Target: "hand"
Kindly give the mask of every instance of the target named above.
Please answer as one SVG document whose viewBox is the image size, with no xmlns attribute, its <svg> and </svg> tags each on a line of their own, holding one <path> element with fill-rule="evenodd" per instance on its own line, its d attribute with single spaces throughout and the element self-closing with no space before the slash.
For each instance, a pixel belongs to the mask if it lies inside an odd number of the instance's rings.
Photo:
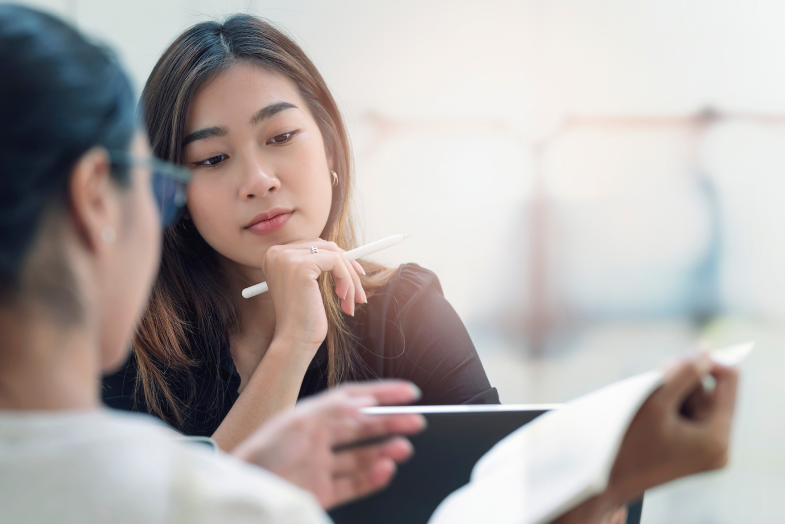
<svg viewBox="0 0 785 524">
<path fill-rule="evenodd" d="M 347 260 L 343 255 L 344 251 L 333 242 L 317 239 L 274 246 L 268 249 L 261 268 L 265 275 L 274 305 L 276 317 L 276 337 L 283 336 L 293 341 L 318 346 L 327 335 L 327 320 L 324 306 L 318 285 L 318 278 L 324 272 L 331 272 L 335 284 L 335 292 L 341 300 L 341 308 L 346 314 L 354 315 L 355 303 L 366 303 L 367 299 L 358 275 L 364 273 L 359 263 Z M 317 246 L 318 254 L 311 253 L 310 246 Z"/>
<path fill-rule="evenodd" d="M 622 505 L 640 496 L 645 490 L 683 476 L 723 467 L 727 461 L 731 424 L 734 410 L 738 376 L 737 370 L 713 364 L 706 354 L 696 359 L 685 359 L 673 365 L 666 373 L 664 384 L 648 398 L 636 415 L 626 433 L 612 470 L 608 489 L 603 494 L 593 497 L 555 520 L 553 524 L 591 523 L 596 522 L 605 524 L 621 517 L 613 512 Z M 716 380 L 716 388 L 710 393 L 703 391 L 701 379 L 710 372 Z"/>
<path fill-rule="evenodd" d="M 610 511 L 603 519 L 601 524 L 626 524 L 628 515 L 626 506 Z"/>
<path fill-rule="evenodd" d="M 666 373 L 665 382 L 644 404 L 635 417 L 625 436 L 611 475 L 610 488 L 616 492 L 621 504 L 638 496 L 647 489 L 674 479 L 696 473 L 724 467 L 727 462 L 731 427 L 737 389 L 738 371 L 715 364 L 705 354 L 695 359 L 686 359 L 672 366 Z M 705 392 L 700 381 L 709 372 L 716 381 L 716 386 L 712 392 Z"/>
<path fill-rule="evenodd" d="M 258 465 L 314 494 L 323 508 L 328 509 L 379 490 L 390 482 L 396 470 L 396 464 L 408 459 L 412 453 L 412 446 L 405 438 L 395 437 L 377 444 L 336 451 L 337 446 L 377 437 L 417 433 L 425 427 L 425 419 L 418 414 L 380 415 L 363 415 L 359 408 L 381 404 L 405 404 L 418 400 L 420 393 L 412 384 L 402 381 L 381 381 L 370 383 L 344 385 L 300 403 L 293 410 L 276 416 L 238 446 L 232 454 L 244 461 Z"/>
</svg>

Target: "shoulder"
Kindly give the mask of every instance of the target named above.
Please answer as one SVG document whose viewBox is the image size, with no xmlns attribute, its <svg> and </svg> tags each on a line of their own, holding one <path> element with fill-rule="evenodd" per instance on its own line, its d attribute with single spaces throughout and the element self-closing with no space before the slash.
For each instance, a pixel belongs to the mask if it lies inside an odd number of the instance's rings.
<svg viewBox="0 0 785 524">
<path fill-rule="evenodd" d="M 187 446 L 180 445 L 181 457 L 175 467 L 178 481 L 172 485 L 172 503 L 182 509 L 183 522 L 203 523 L 222 522 L 243 523 L 248 522 L 312 524 L 320 524 L 329 522 L 313 496 L 265 470 L 242 462 L 221 452 L 215 453 L 200 449 L 181 449 Z"/>
<path fill-rule="evenodd" d="M 385 303 L 394 302 L 399 313 L 425 297 L 432 296 L 444 297 L 440 281 L 434 272 L 424 268 L 415 263 L 408 263 L 400 266 L 393 276 L 384 284 L 375 290 L 368 304 L 372 306 L 381 301 Z M 373 298 L 378 298 L 374 302 Z"/>
<path fill-rule="evenodd" d="M 216 452 L 199 444 L 188 442 L 158 421 L 148 422 L 150 417 L 138 415 L 122 415 L 126 420 L 123 424 L 125 434 L 132 433 L 135 438 L 125 441 L 126 470 L 131 469 L 139 482 L 148 475 L 152 457 L 158 466 L 153 484 L 159 486 L 157 492 L 169 498 L 165 503 L 170 515 L 177 515 L 180 521 L 195 523 L 229 522 L 234 523 L 254 522 L 321 523 L 325 521 L 323 513 L 311 495 L 265 470 L 242 462 L 222 452 Z M 143 420 L 145 428 L 135 419 Z"/>
<path fill-rule="evenodd" d="M 362 371 L 367 378 L 400 378 L 412 381 L 423 391 L 421 404 L 499 403 L 496 391 L 490 385 L 470 336 L 459 316 L 444 297 L 441 285 L 435 273 L 416 264 L 406 264 L 401 266 L 385 285 L 379 287 L 369 299 L 359 323 L 357 351 L 362 360 Z"/>
<path fill-rule="evenodd" d="M 36 448 L 36 465 L 18 459 L 15 466 L 30 477 L 29 491 L 51 502 L 51 509 L 58 505 L 66 514 L 59 515 L 70 521 L 99 522 L 98 514 L 117 517 L 111 520 L 150 522 L 182 521 L 198 524 L 212 522 L 218 523 L 273 522 L 322 523 L 326 519 L 311 495 L 260 469 L 243 463 L 223 453 L 215 453 L 196 444 L 185 444 L 177 433 L 146 414 L 107 413 L 99 417 L 87 417 L 74 423 L 56 423 L 32 431 L 26 440 Z M 46 471 L 43 482 L 29 469 Z M 19 480 L 24 484 L 25 474 Z M 48 514 L 39 512 L 42 518 Z"/>
</svg>

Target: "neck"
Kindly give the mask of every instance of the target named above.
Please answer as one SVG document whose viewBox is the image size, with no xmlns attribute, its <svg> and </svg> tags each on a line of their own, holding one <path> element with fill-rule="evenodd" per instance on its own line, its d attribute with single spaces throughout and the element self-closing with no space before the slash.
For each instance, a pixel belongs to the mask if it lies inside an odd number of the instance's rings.
<svg viewBox="0 0 785 524">
<path fill-rule="evenodd" d="M 240 318 L 239 332 L 232 337 L 231 344 L 231 353 L 241 379 L 242 389 L 261 360 L 269 347 L 274 335 L 276 319 L 274 305 L 269 292 L 249 299 L 242 298 L 241 293 L 243 288 L 266 280 L 260 269 L 241 266 L 235 262 L 222 257 L 223 270 L 232 294 L 238 302 Z"/>
<path fill-rule="evenodd" d="M 256 331 L 257 326 L 262 331 L 273 331 L 275 324 L 275 314 L 273 302 L 269 293 L 265 293 L 249 299 L 243 298 L 241 292 L 246 287 L 257 284 L 266 280 L 265 276 L 260 269 L 243 266 L 225 257 L 221 257 L 221 265 L 229 287 L 231 291 L 231 296 L 237 299 L 240 313 L 241 333 Z"/>
<path fill-rule="evenodd" d="M 87 410 L 100 408 L 98 387 L 100 368 L 96 337 L 84 326 L 65 326 L 47 313 L 44 307 L 33 304 L 24 304 L 0 309 L 0 410 L 46 411 L 65 410 Z"/>
</svg>

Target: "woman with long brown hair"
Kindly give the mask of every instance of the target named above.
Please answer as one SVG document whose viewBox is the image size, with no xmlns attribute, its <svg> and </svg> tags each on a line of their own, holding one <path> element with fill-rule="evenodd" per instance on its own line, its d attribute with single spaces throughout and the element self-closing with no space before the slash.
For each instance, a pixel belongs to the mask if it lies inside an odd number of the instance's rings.
<svg viewBox="0 0 785 524">
<path fill-rule="evenodd" d="M 162 267 L 127 366 L 105 381 L 104 398 L 111 407 L 151 412 L 189 434 L 211 435 L 228 450 L 271 415 L 294 405 L 297 399 L 350 379 L 406 378 L 422 388 L 422 404 L 499 403 L 497 392 L 490 385 L 465 327 L 444 298 L 436 275 L 412 263 L 390 269 L 367 261 L 347 262 L 341 253 L 357 246 L 351 209 L 353 183 L 350 144 L 340 111 L 316 67 L 293 41 L 269 23 L 251 16 L 235 15 L 223 23 L 205 22 L 184 31 L 160 58 L 144 88 L 141 105 L 155 156 L 188 167 L 195 174 L 188 193 L 187 215 L 165 234 Z M 266 280 L 271 292 L 248 300 L 241 298 L 241 289 Z"/>
</svg>

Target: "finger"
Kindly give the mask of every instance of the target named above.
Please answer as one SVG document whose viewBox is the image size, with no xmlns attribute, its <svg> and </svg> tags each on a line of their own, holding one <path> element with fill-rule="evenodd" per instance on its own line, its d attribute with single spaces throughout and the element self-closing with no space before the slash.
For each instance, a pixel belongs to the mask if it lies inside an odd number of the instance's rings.
<svg viewBox="0 0 785 524">
<path fill-rule="evenodd" d="M 720 413 L 726 413 L 731 419 L 735 405 L 737 378 L 738 374 L 735 369 L 713 364 L 710 373 L 714 381 L 714 388 L 708 392 L 702 385 L 692 394 L 688 397 L 681 409 L 683 415 L 697 422 L 706 420 Z M 716 387 L 719 379 L 723 379 L 723 389 L 718 393 Z"/>
<path fill-rule="evenodd" d="M 410 442 L 406 439 L 402 437 L 395 437 L 382 443 L 354 448 L 336 453 L 333 473 L 335 476 L 352 475 L 360 471 L 369 469 L 376 462 L 384 458 L 388 458 L 398 463 L 408 460 L 412 456 L 414 449 Z"/>
<path fill-rule="evenodd" d="M 332 250 L 324 249 L 315 254 L 308 254 L 309 260 L 315 262 L 321 272 L 331 272 L 335 285 L 335 292 L 341 300 L 341 307 L 344 312 L 350 315 L 353 313 L 354 284 L 345 258 L 342 254 Z"/>
<path fill-rule="evenodd" d="M 352 282 L 351 288 L 342 299 L 341 304 L 342 310 L 353 316 L 355 311 L 355 305 L 362 297 L 360 289 L 361 289 L 359 277 L 350 262 L 343 256 L 341 256 L 342 261 L 346 268 L 347 273 L 350 277 Z"/>
<path fill-rule="evenodd" d="M 387 486 L 392 479 L 396 471 L 396 465 L 391 459 L 382 459 L 378 461 L 369 469 L 351 476 L 344 476 L 334 479 L 333 485 L 335 495 L 332 507 L 366 496 Z"/>
<path fill-rule="evenodd" d="M 688 419 L 695 421 L 702 421 L 706 419 L 711 412 L 713 406 L 715 401 L 713 391 L 707 391 L 702 384 L 691 393 L 681 407 L 680 410 L 681 415 Z"/>
<path fill-rule="evenodd" d="M 336 261 L 336 270 L 332 271 L 333 277 L 336 283 L 336 292 L 341 299 L 341 309 L 348 315 L 354 316 L 356 295 L 357 295 L 356 284 L 359 284 L 359 278 L 353 268 L 348 262 L 342 253 L 335 253 Z M 342 265 L 342 270 L 340 271 L 342 282 L 339 290 L 338 280 L 336 278 L 338 264 Z"/>
<path fill-rule="evenodd" d="M 381 415 L 362 415 L 358 420 L 359 424 L 355 427 L 346 427 L 345 430 L 337 435 L 342 439 L 337 444 L 345 444 L 353 441 L 379 438 L 390 435 L 411 435 L 416 434 L 424 430 L 426 426 L 426 419 L 420 414 L 409 413 L 407 414 Z"/>
<path fill-rule="evenodd" d="M 622 507 L 614 512 L 609 520 L 609 524 L 625 524 L 627 520 L 627 507 Z"/>
<path fill-rule="evenodd" d="M 725 424 L 730 427 L 735 409 L 738 386 L 738 380 L 739 376 L 737 368 L 726 367 L 715 364 L 711 371 L 716 381 L 716 387 L 713 394 L 714 400 L 713 410 L 711 417 L 715 420 Z"/>
<path fill-rule="evenodd" d="M 352 306 L 354 311 L 354 303 L 358 303 L 362 304 L 367 302 L 364 290 L 361 283 L 360 277 L 353 263 L 344 257 L 342 258 L 344 259 L 350 274 L 352 276 L 355 292 L 353 298 L 354 300 Z"/>
<path fill-rule="evenodd" d="M 377 405 L 380 400 L 395 401 L 411 401 L 419 395 L 419 390 L 410 383 L 397 380 L 389 380 L 372 383 L 343 385 L 298 404 L 298 408 L 301 414 L 309 416 L 311 420 L 321 420 L 320 424 L 330 428 L 331 441 L 337 446 L 354 442 L 368 438 L 385 436 L 395 434 L 413 434 L 422 430 L 427 425 L 423 416 L 412 413 L 404 414 L 370 415 L 361 413 L 360 408 Z"/>
<path fill-rule="evenodd" d="M 352 260 L 351 262 L 357 273 L 363 275 L 364 277 L 366 273 L 362 265 L 356 260 Z"/>
<path fill-rule="evenodd" d="M 360 278 L 354 268 L 343 255 L 346 251 L 340 248 L 337 243 L 324 240 L 320 240 L 317 244 L 317 248 L 341 255 L 340 260 L 346 267 L 346 274 L 348 274 L 352 281 L 350 285 L 341 285 L 339 288 L 337 280 L 335 287 L 335 292 L 341 299 L 341 309 L 348 315 L 354 316 L 354 304 L 358 300 L 359 296 L 357 288 L 363 289 L 360 285 Z"/>
<path fill-rule="evenodd" d="M 702 354 L 696 358 L 690 358 L 684 359 L 671 366 L 666 372 L 664 382 L 660 390 L 659 397 L 669 406 L 675 406 L 680 407 L 691 393 L 701 384 L 701 380 L 711 369 L 712 363 L 707 354 Z"/>
<path fill-rule="evenodd" d="M 426 420 L 422 415 L 413 413 L 405 414 L 383 415 L 372 415 L 360 414 L 354 417 L 345 417 L 341 419 L 333 418 L 330 422 L 333 447 L 341 447 L 369 440 L 398 435 L 412 435 L 421 432 L 426 426 Z"/>
<path fill-rule="evenodd" d="M 346 252 L 333 242 L 318 238 L 308 240 L 299 240 L 292 242 L 283 245 L 289 248 L 302 250 L 303 249 L 307 249 L 311 246 L 316 246 L 321 251 L 323 250 L 343 253 Z"/>
<path fill-rule="evenodd" d="M 326 421 L 332 419 L 339 420 L 346 417 L 359 418 L 361 415 L 360 410 L 363 408 L 377 406 L 379 401 L 372 395 L 348 395 L 338 387 L 319 394 L 313 397 L 298 402 L 298 408 L 301 413 L 307 413 L 312 417 L 319 417 Z"/>
<path fill-rule="evenodd" d="M 341 300 L 341 309 L 349 315 L 353 315 L 355 310 L 355 303 L 365 303 L 367 299 L 363 289 L 355 266 L 342 255 L 346 252 L 335 243 L 317 238 L 309 241 L 293 243 L 288 245 L 295 249 L 308 249 L 312 246 L 316 247 L 320 252 L 316 255 L 331 253 L 341 255 L 340 260 L 346 267 L 346 273 L 340 272 L 340 276 L 333 268 L 327 269 L 320 266 L 321 271 L 330 271 L 333 275 L 336 293 Z M 351 284 L 344 280 L 347 274 L 351 280 Z M 358 265 L 362 272 L 362 267 Z"/>
<path fill-rule="evenodd" d="M 371 381 L 360 383 L 347 383 L 335 388 L 335 391 L 340 391 L 351 397 L 356 397 L 372 396 L 382 405 L 398 405 L 409 404 L 420 399 L 422 395 L 421 390 L 415 385 L 408 381 L 392 379 L 386 379 L 384 380 Z"/>
</svg>

